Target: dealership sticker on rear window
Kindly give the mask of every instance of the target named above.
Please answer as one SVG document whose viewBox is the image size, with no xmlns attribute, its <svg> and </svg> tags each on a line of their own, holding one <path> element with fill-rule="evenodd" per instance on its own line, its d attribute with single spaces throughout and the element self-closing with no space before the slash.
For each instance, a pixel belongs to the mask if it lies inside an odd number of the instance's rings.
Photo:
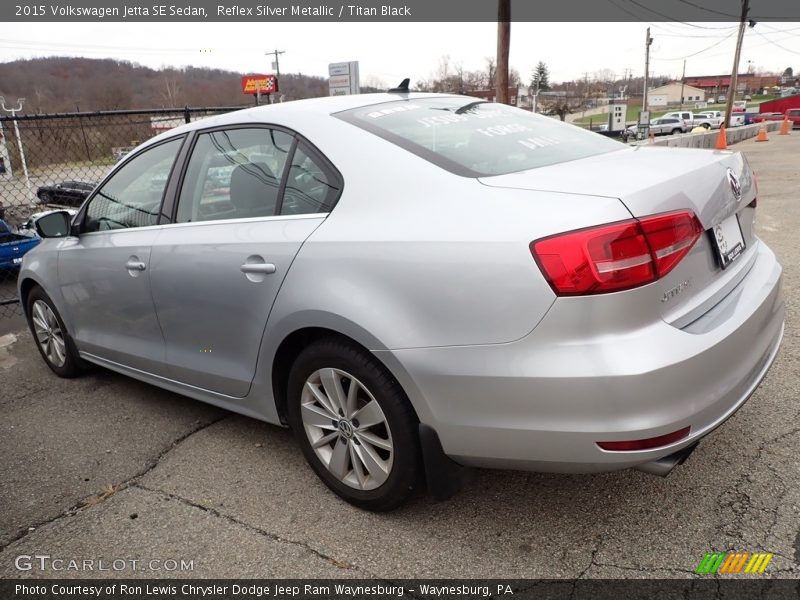
<svg viewBox="0 0 800 600">
<path fill-rule="evenodd" d="M 736 214 L 727 217 L 713 228 L 713 235 L 720 260 L 722 268 L 725 268 L 743 252 L 745 245 L 738 218 Z"/>
</svg>

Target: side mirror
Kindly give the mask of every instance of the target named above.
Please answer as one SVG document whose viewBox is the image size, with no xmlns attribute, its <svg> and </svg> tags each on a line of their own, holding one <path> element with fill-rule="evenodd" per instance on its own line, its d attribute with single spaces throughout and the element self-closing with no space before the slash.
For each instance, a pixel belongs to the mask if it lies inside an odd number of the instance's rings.
<svg viewBox="0 0 800 600">
<path fill-rule="evenodd" d="M 71 215 L 66 211 L 58 211 L 46 215 L 38 219 L 35 224 L 36 233 L 43 238 L 52 238 L 65 237 L 70 234 Z"/>
</svg>

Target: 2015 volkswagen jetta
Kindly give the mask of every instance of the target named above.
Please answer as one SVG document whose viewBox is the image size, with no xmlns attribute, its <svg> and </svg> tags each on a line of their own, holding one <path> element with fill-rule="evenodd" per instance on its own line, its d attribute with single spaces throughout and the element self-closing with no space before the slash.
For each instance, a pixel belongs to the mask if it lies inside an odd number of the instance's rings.
<svg viewBox="0 0 800 600">
<path fill-rule="evenodd" d="M 584 473 L 632 467 L 665 474 L 742 405 L 763 379 L 777 352 L 783 332 L 782 270 L 772 251 L 754 235 L 757 186 L 745 159 L 736 152 L 628 146 L 543 116 L 467 97 L 401 93 L 314 99 L 245 110 L 179 127 L 146 142 L 115 167 L 70 222 L 63 212 L 44 217 L 37 225 L 44 242 L 26 256 L 19 279 L 20 296 L 43 358 L 56 374 L 71 378 L 89 362 L 267 422 L 291 425 L 311 467 L 339 496 L 367 509 L 386 510 L 401 503 L 427 472 L 429 486 L 441 486 L 450 464 Z"/>
</svg>

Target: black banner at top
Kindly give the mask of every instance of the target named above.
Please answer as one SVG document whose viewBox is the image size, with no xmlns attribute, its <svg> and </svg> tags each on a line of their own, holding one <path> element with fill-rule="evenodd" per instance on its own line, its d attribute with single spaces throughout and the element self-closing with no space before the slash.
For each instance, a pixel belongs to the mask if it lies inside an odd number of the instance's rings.
<svg viewBox="0 0 800 600">
<path fill-rule="evenodd" d="M 0 22 L 49 22 L 72 21 L 95 22 L 337 22 L 491 22 L 497 20 L 498 0 L 121 0 L 4 0 L 0 5 Z M 720 22 L 740 21 L 742 14 L 742 1 L 733 0 L 511 0 L 511 20 L 519 22 Z M 747 18 L 757 21 L 800 21 L 800 2 L 796 0 L 750 0 Z"/>
</svg>

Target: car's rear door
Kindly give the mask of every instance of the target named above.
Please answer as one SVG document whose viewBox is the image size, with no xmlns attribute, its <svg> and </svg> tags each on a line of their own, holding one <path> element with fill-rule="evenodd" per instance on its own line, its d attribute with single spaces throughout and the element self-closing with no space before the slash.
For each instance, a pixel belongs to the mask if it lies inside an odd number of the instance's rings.
<svg viewBox="0 0 800 600">
<path fill-rule="evenodd" d="M 80 350 L 101 358 L 155 374 L 164 374 L 164 346 L 153 303 L 149 276 L 151 247 L 159 232 L 158 220 L 167 180 L 183 143 L 182 136 L 145 149 L 124 163 L 101 186 L 82 212 L 80 234 L 64 242 L 59 253 L 59 283 L 71 323 L 73 336 Z M 152 186 L 153 179 L 163 181 L 160 186 Z"/>
<path fill-rule="evenodd" d="M 245 397 L 254 376 L 259 349 L 271 307 L 296 254 L 307 237 L 322 223 L 341 187 L 337 175 L 321 156 L 308 149 L 290 132 L 267 126 L 249 126 L 205 131 L 197 135 L 178 196 L 175 223 L 164 227 L 153 247 L 151 276 L 153 296 L 165 343 L 170 377 L 182 383 L 234 397 Z M 311 155 L 313 167 L 306 164 Z"/>
</svg>

